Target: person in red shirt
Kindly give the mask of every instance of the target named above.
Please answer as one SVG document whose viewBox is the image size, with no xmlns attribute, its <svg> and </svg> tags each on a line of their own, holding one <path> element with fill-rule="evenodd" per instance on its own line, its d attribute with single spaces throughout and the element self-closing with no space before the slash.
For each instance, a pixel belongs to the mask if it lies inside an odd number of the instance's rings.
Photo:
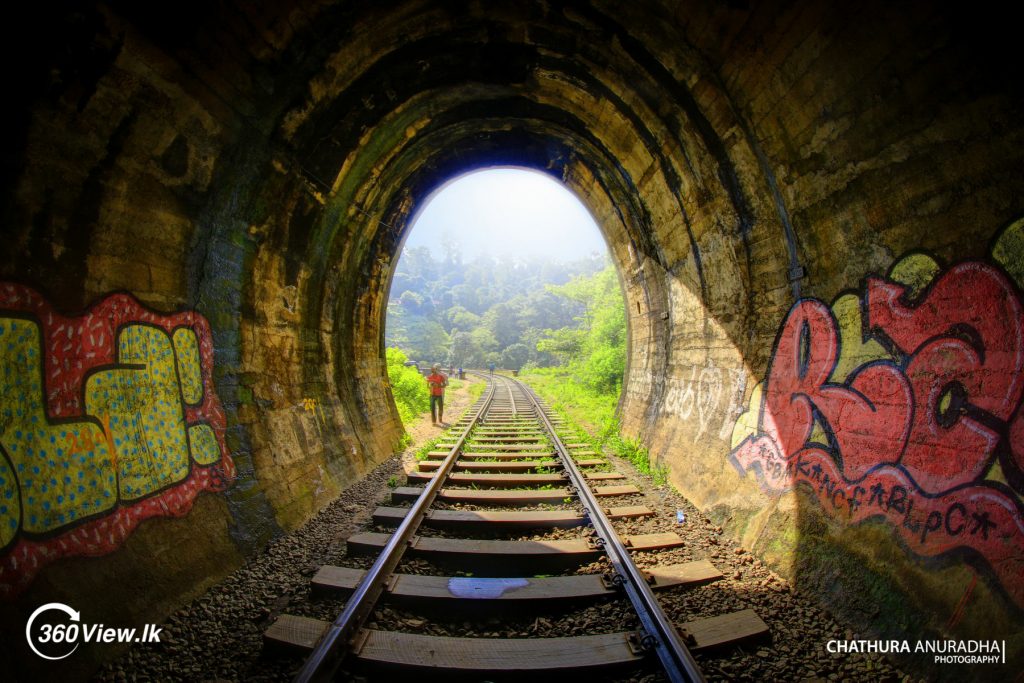
<svg viewBox="0 0 1024 683">
<path fill-rule="evenodd" d="M 432 374 L 427 377 L 427 381 L 430 388 L 430 403 L 432 419 L 432 424 L 436 425 L 443 422 L 444 396 L 444 391 L 447 384 L 447 377 L 441 373 L 439 364 L 432 365 Z"/>
</svg>

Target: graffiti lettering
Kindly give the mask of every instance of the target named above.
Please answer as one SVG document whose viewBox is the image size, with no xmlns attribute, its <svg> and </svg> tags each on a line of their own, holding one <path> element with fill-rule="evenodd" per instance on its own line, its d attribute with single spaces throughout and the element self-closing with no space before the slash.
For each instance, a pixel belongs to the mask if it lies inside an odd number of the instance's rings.
<svg viewBox="0 0 1024 683">
<path fill-rule="evenodd" d="M 1024 504 L 1024 467 L 1024 311 L 1016 285 L 999 265 L 966 261 L 943 271 L 932 258 L 914 253 L 895 264 L 888 278 L 868 277 L 863 298 L 845 293 L 831 306 L 813 298 L 796 302 L 780 327 L 764 383 L 755 387 L 748 412 L 736 420 L 730 461 L 742 475 L 754 473 L 766 491 L 779 493 L 800 485 L 811 488 L 824 509 L 854 524 L 873 517 L 886 519 L 916 555 L 933 556 L 963 547 L 983 555 L 1000 584 L 1024 606 Z"/>
<path fill-rule="evenodd" d="M 868 491 L 860 486 L 855 486 L 853 495 L 848 497 L 847 498 L 849 509 L 848 513 L 852 516 L 861 505 L 861 501 L 860 496 Z"/>
<path fill-rule="evenodd" d="M 33 290 L 16 284 L 0 283 L 0 361 L 4 368 L 0 384 L 0 566 L 0 595 L 13 595 L 27 585 L 42 566 L 63 556 L 104 554 L 117 548 L 141 521 L 152 516 L 179 516 L 187 513 L 199 490 L 223 490 L 233 476 L 233 467 L 224 442 L 224 415 L 212 387 L 212 341 L 206 320 L 192 312 L 163 316 L 150 312 L 128 295 L 111 295 L 78 318 L 67 318 L 56 312 Z"/>
<path fill-rule="evenodd" d="M 730 432 L 734 421 L 743 410 L 743 397 L 746 386 L 746 374 L 740 369 L 728 369 L 731 381 L 730 392 L 726 393 L 725 372 L 709 360 L 704 366 L 693 365 L 681 373 L 686 379 L 669 378 L 664 380 L 665 390 L 662 402 L 662 411 L 683 420 L 690 420 L 696 416 L 697 429 L 693 437 L 695 441 L 708 431 L 709 427 L 719 429 L 719 438 L 726 438 Z M 652 386 L 651 379 L 638 378 L 635 385 L 631 377 L 629 392 L 630 396 L 645 396 Z M 718 427 L 718 418 L 722 424 Z"/>
<path fill-rule="evenodd" d="M 915 420 L 903 457 L 903 466 L 926 488 L 937 479 L 947 487 L 972 481 L 985 470 L 1000 434 L 965 410 L 970 405 L 1004 422 L 1008 421 L 1020 401 L 1024 379 L 1024 321 L 1021 306 L 1007 277 L 989 265 L 971 262 L 957 265 L 937 280 L 917 306 L 904 305 L 905 287 L 875 278 L 868 279 L 867 302 L 870 329 L 889 341 L 910 358 L 906 371 L 914 390 Z M 941 403 L 944 398 L 949 402 L 944 410 Z"/>
<path fill-rule="evenodd" d="M 952 536 L 957 536 L 962 532 L 966 525 L 963 520 L 967 514 L 966 508 L 961 503 L 954 503 L 947 511 L 945 517 L 945 528 L 948 534 Z M 958 512 L 961 519 L 954 530 L 954 524 L 950 522 L 953 518 L 953 512 Z"/>
<path fill-rule="evenodd" d="M 972 548 L 987 559 L 995 574 L 1010 595 L 1020 603 L 1024 603 L 1024 587 L 1017 579 L 1024 571 L 1024 561 L 1020 549 L 1024 543 L 1024 525 L 1018 503 L 999 488 L 979 485 L 932 497 L 920 491 L 904 470 L 896 466 L 884 465 L 872 470 L 859 485 L 844 480 L 829 452 L 812 447 L 802 450 L 797 456 L 791 479 L 792 485 L 805 487 L 813 493 L 825 509 L 850 523 L 859 523 L 872 518 L 887 520 L 912 551 L 923 556 L 934 556 L 962 547 Z M 866 492 L 871 495 L 865 505 L 859 501 Z"/>
<path fill-rule="evenodd" d="M 929 513 L 924 525 L 920 540 L 923 544 L 926 540 L 928 533 L 938 531 L 941 527 L 943 516 L 941 512 L 934 510 Z"/>
<path fill-rule="evenodd" d="M 316 398 L 303 398 L 302 404 L 305 411 L 313 417 L 320 438 L 323 439 L 323 430 L 320 423 L 326 424 L 326 420 L 324 416 L 323 410 Z"/>
<path fill-rule="evenodd" d="M 779 444 L 784 453 L 791 454 L 809 442 L 817 420 L 821 419 L 828 439 L 836 442 L 836 449 L 842 456 L 844 471 L 849 478 L 859 478 L 870 467 L 878 462 L 896 462 L 910 426 L 910 387 L 897 368 L 884 362 L 873 363 L 854 372 L 847 386 L 831 384 L 829 378 L 839 357 L 837 326 L 827 306 L 817 300 L 803 300 L 792 309 L 777 340 L 772 366 L 766 385 L 766 409 L 761 416 L 761 429 Z M 841 420 L 842 429 L 833 428 Z"/>
</svg>

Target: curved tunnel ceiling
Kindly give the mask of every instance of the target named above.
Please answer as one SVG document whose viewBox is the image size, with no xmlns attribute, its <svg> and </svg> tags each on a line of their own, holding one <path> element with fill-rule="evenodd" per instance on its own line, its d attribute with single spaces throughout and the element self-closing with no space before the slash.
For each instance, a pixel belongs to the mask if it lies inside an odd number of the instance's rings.
<svg viewBox="0 0 1024 683">
<path fill-rule="evenodd" d="M 528 163 L 556 173 L 571 159 L 604 172 L 603 190 L 612 182 L 631 188 L 634 182 L 621 160 L 639 151 L 648 156 L 646 170 L 661 174 L 687 224 L 682 176 L 690 181 L 689 195 L 725 190 L 737 218 L 740 232 L 748 230 L 753 218 L 723 145 L 690 95 L 635 39 L 622 40 L 629 35 L 605 16 L 589 11 L 591 23 L 570 12 L 552 10 L 539 17 L 537 25 L 524 29 L 518 22 L 504 25 L 490 18 L 464 16 L 446 32 L 429 16 L 415 16 L 394 30 L 403 42 L 353 78 L 342 81 L 344 89 L 336 99 L 301 113 L 301 126 L 289 115 L 285 120 L 304 171 L 317 180 L 337 177 L 338 160 L 357 148 L 362 152 L 386 147 L 404 147 L 389 163 L 409 167 L 409 155 L 422 166 L 449 164 L 454 170 L 488 162 L 487 151 L 473 138 L 494 132 L 530 131 L 540 145 L 559 145 L 540 158 L 518 160 L 523 142 L 510 137 L 505 148 L 493 141 L 492 161 Z M 452 161 L 425 160 L 425 149 L 452 157 Z M 500 42 L 507 33 L 535 43 Z M 430 35 L 418 37 L 414 26 L 431 26 Z M 395 37 L 373 34 L 385 44 L 393 44 Z M 697 138 L 696 151 L 687 150 L 687 138 Z M 701 290 L 707 288 L 697 259 Z M 643 211 L 636 200 L 622 203 Z M 641 213 L 633 218 L 642 223 L 650 220 Z M 665 108 L 666 94 L 677 106 Z M 698 248 L 691 231 L 688 247 Z M 640 251 L 651 253 L 649 242 Z M 704 172 L 694 166 L 703 160 Z"/>
</svg>

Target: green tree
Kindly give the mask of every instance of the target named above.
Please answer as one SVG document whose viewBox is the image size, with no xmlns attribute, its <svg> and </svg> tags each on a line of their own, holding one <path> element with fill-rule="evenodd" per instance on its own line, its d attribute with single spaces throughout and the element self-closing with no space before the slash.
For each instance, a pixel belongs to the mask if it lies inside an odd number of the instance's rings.
<svg viewBox="0 0 1024 683">
<path fill-rule="evenodd" d="M 484 353 L 495 352 L 500 348 L 497 340 L 491 331 L 485 327 L 478 327 L 470 333 L 475 345 Z"/>
<path fill-rule="evenodd" d="M 500 363 L 502 367 L 515 370 L 521 369 L 529 359 L 530 355 L 530 349 L 525 343 L 514 343 L 504 349 L 501 354 L 501 359 Z"/>
<path fill-rule="evenodd" d="M 422 315 L 429 314 L 431 308 L 423 295 L 411 290 L 407 290 L 401 294 L 399 301 L 399 305 L 407 312 L 413 315 Z"/>
<path fill-rule="evenodd" d="M 572 369 L 574 373 L 586 386 L 600 394 L 618 394 L 625 368 L 626 317 L 620 285 L 614 268 L 610 265 L 593 276 L 579 276 L 564 285 L 547 287 L 551 293 L 582 303 L 584 311 L 576 326 L 547 331 L 537 345 L 539 351 L 553 354 Z"/>
<path fill-rule="evenodd" d="M 450 343 L 449 336 L 441 324 L 433 320 L 424 318 L 418 318 L 408 324 L 410 340 L 416 340 L 411 349 L 415 355 L 416 359 L 432 363 L 439 362 L 446 357 Z"/>
<path fill-rule="evenodd" d="M 479 326 L 481 322 L 481 317 L 469 311 L 461 306 L 457 305 L 450 308 L 443 314 L 448 326 L 449 331 L 456 329 L 463 330 L 472 330 Z"/>
<path fill-rule="evenodd" d="M 460 284 L 455 286 L 450 290 L 451 294 L 451 299 L 454 305 L 464 308 L 466 310 L 474 312 L 479 311 L 479 301 L 476 289 L 468 284 Z"/>
<path fill-rule="evenodd" d="M 504 302 L 493 305 L 484 315 L 482 321 L 497 342 L 497 346 L 503 348 L 517 341 L 520 335 L 520 331 L 513 308 Z"/>
<path fill-rule="evenodd" d="M 478 257 L 469 262 L 463 261 L 456 245 L 448 242 L 442 260 L 435 260 L 427 248 L 406 249 L 396 266 L 388 307 L 385 346 L 401 348 L 408 356 L 424 362 L 441 361 L 466 367 L 482 367 L 491 360 L 508 368 L 527 363 L 543 368 L 556 364 L 577 366 L 581 354 L 593 352 L 584 348 L 587 335 L 595 334 L 612 347 L 616 342 L 615 321 L 607 318 L 594 302 L 609 291 L 591 281 L 605 262 L 597 257 L 570 263 L 542 260 Z M 606 378 L 614 375 L 617 356 L 610 352 L 592 362 L 602 379 L 595 381 L 602 386 L 610 385 Z M 518 344 L 526 345 L 526 360 Z"/>
<path fill-rule="evenodd" d="M 450 338 L 451 342 L 447 359 L 447 364 L 459 367 L 482 367 L 482 353 L 474 341 L 473 336 L 468 332 L 455 329 Z"/>
<path fill-rule="evenodd" d="M 568 365 L 580 357 L 584 344 L 584 333 L 578 328 L 567 327 L 554 330 L 544 330 L 544 337 L 537 342 L 536 348 L 540 351 L 557 357 L 561 364 Z"/>
</svg>

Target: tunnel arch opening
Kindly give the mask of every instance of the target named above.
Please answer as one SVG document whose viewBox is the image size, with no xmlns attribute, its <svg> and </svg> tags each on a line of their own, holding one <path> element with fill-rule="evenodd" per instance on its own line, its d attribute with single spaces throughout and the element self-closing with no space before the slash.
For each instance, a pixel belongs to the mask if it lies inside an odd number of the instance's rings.
<svg viewBox="0 0 1024 683">
<path fill-rule="evenodd" d="M 429 147 L 434 157 L 411 171 L 401 189 L 392 193 L 390 203 L 382 197 L 382 203 L 389 208 L 380 209 L 369 221 L 379 216 L 378 225 L 387 227 L 379 231 L 375 263 L 387 264 L 386 269 L 376 272 L 373 284 L 363 288 L 368 297 L 374 291 L 387 291 L 400 244 L 408 232 L 411 219 L 428 196 L 450 178 L 495 166 L 525 167 L 535 169 L 563 183 L 590 208 L 596 199 L 597 209 L 590 210 L 604 218 L 596 221 L 611 248 L 611 259 L 620 275 L 621 284 L 626 284 L 623 264 L 636 259 L 649 239 L 642 229 L 630 230 L 639 240 L 625 238 L 627 221 L 634 224 L 643 211 L 629 191 L 621 188 L 622 177 L 612 174 L 607 179 L 597 179 L 589 166 L 576 160 L 574 152 L 550 137 L 526 130 L 489 132 L 479 136 L 467 136 L 451 144 L 439 140 Z M 359 317 L 360 337 L 380 338 L 378 357 L 383 355 L 385 310 L 381 307 L 376 318 Z M 647 300 L 650 287 L 634 282 L 632 289 L 625 288 L 629 310 L 649 311 L 653 308 Z M 400 187 L 400 178 L 396 176 L 393 183 L 386 174 L 381 179 L 392 187 Z M 611 191 L 625 198 L 617 204 Z M 629 321 L 630 335 L 636 322 L 631 316 Z M 636 281 L 635 271 L 630 277 Z"/>
<path fill-rule="evenodd" d="M 623 414 L 631 434 L 651 434 L 667 452 L 676 427 L 661 429 L 661 405 L 672 404 L 673 381 L 689 371 L 677 358 L 702 347 L 743 348 L 729 359 L 755 356 L 772 324 L 751 308 L 751 262 L 776 260 L 773 214 L 745 141 L 729 133 L 741 117 L 705 59 L 684 35 L 666 29 L 662 8 L 630 8 L 628 12 L 588 3 L 431 4 L 412 2 L 395 12 L 368 3 L 297 11 L 248 44 L 245 31 L 222 33 L 214 16 L 199 22 L 195 38 L 162 36 L 159 22 L 133 22 L 131 11 L 97 13 L 103 44 L 94 81 L 69 94 L 79 100 L 44 105 L 30 135 L 74 148 L 62 116 L 97 126 L 77 183 L 48 182 L 44 165 L 26 172 L 24 209 L 58 243 L 67 225 L 98 246 L 67 271 L 61 258 L 33 246 L 34 262 L 8 264 L 10 276 L 57 283 L 86 302 L 123 288 L 158 307 L 191 307 L 211 320 L 212 372 L 227 413 L 226 445 L 238 462 L 238 480 L 224 497 L 233 543 L 248 553 L 278 532 L 301 523 L 390 452 L 400 430 L 382 385 L 383 300 L 402 236 L 414 209 L 441 179 L 492 164 L 532 167 L 564 181 L 592 209 L 608 240 L 626 294 L 630 334 Z M 185 275 L 175 281 L 159 261 L 150 232 L 134 230 L 140 219 L 163 227 Z M 121 188 L 143 188 L 143 212 L 123 211 Z M 239 50 L 222 62 L 199 36 L 215 35 Z M 735 339 L 724 341 L 707 319 L 728 309 Z M 769 284 L 757 293 L 764 309 L 783 305 L 787 297 Z M 704 271 L 720 267 L 730 288 L 708 288 Z M 51 191 L 34 206 L 33 186 Z M 283 18 L 272 10 L 255 25 Z M 737 297 L 747 305 L 739 314 L 730 309 Z"/>
<path fill-rule="evenodd" d="M 399 349 L 423 368 L 436 361 L 447 367 L 482 368 L 491 364 L 518 371 L 524 366 L 545 367 L 571 362 L 538 350 L 537 344 L 551 328 L 573 329 L 582 322 L 583 309 L 570 313 L 570 309 L 581 305 L 545 290 L 546 285 L 563 285 L 575 276 L 592 277 L 611 261 L 607 243 L 589 208 L 563 183 L 551 174 L 516 166 L 490 166 L 464 173 L 440 183 L 411 213 L 410 227 L 403 237 L 387 295 L 386 347 Z M 414 399 L 403 382 L 400 398 L 393 392 L 404 420 L 408 420 Z M 610 295 L 624 308 L 620 272 L 615 269 L 616 295 Z M 405 376 L 407 372 L 392 368 L 388 374 Z M 616 383 L 621 386 L 625 378 L 620 375 Z M 619 351 L 625 358 L 625 344 Z"/>
</svg>

